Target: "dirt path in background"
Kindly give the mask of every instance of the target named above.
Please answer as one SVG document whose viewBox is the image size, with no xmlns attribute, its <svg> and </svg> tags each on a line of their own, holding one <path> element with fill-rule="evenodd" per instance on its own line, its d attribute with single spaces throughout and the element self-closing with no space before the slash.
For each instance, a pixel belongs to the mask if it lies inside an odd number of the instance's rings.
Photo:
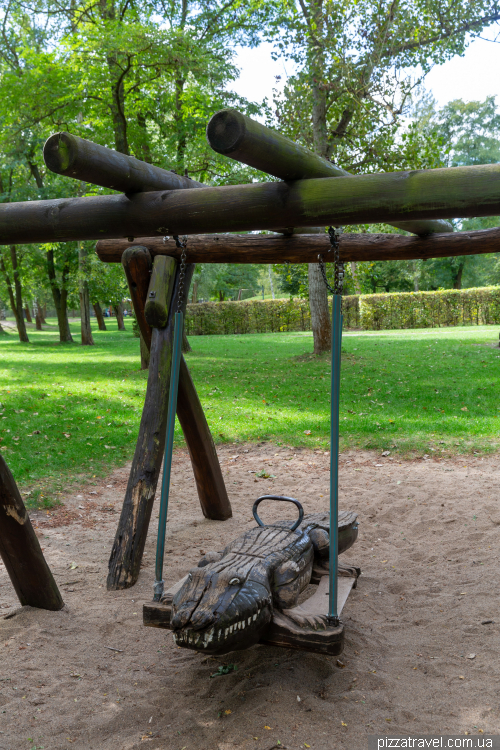
<svg viewBox="0 0 500 750">
<path fill-rule="evenodd" d="M 344 557 L 362 566 L 363 574 L 344 611 L 346 647 L 339 667 L 337 659 L 263 646 L 213 659 L 175 647 L 169 632 L 142 627 L 141 605 L 152 598 L 156 525 L 150 530 L 143 571 L 135 588 L 122 592 L 105 591 L 107 562 L 126 485 L 127 469 L 116 470 L 102 485 L 73 494 L 55 513 L 33 513 L 33 521 L 68 608 L 58 614 L 18 606 L 4 567 L 0 565 L 0 622 L 2 666 L 0 672 L 0 750 L 95 750 L 268 750 L 275 748 L 326 750 L 366 750 L 368 733 L 500 733 L 499 577 L 498 558 L 500 469 L 498 457 L 400 462 L 368 453 L 347 452 L 341 456 L 341 508 L 360 512 L 359 542 Z M 327 507 L 329 455 L 278 448 L 268 445 L 219 448 L 235 517 L 223 524 L 202 518 L 187 453 L 178 451 L 174 457 L 172 498 L 167 539 L 167 584 L 177 581 L 209 549 L 218 549 L 251 525 L 251 506 L 255 498 L 269 490 L 298 497 L 308 513 Z M 219 664 L 236 663 L 238 671 L 211 679 Z M 253 472 L 268 467 L 275 480 L 256 480 Z"/>
</svg>

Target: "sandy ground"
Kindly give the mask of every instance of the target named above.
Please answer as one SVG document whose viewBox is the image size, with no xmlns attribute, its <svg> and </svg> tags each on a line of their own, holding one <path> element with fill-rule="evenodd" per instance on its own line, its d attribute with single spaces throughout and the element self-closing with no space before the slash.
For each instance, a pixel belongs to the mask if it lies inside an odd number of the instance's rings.
<svg viewBox="0 0 500 750">
<path fill-rule="evenodd" d="M 107 480 L 66 497 L 65 506 L 51 513 L 33 513 L 33 521 L 67 606 L 59 614 L 18 606 L 4 567 L 0 567 L 1 642 L 0 699 L 0 749 L 98 750 L 258 750 L 312 748 L 316 750 L 366 750 L 368 733 L 500 734 L 500 696 L 498 536 L 500 532 L 499 457 L 401 462 L 396 458 L 350 452 L 341 456 L 341 508 L 360 512 L 359 542 L 343 557 L 362 566 L 363 574 L 344 611 L 346 647 L 341 659 L 264 646 L 214 659 L 175 647 L 170 632 L 142 627 L 141 606 L 152 598 L 156 528 L 151 529 L 144 566 L 137 586 L 124 592 L 105 591 L 107 561 L 126 484 L 127 469 L 117 470 Z M 309 512 L 327 507 L 329 455 L 303 450 L 280 449 L 269 445 L 224 447 L 219 450 L 235 516 L 225 523 L 205 520 L 201 514 L 187 453 L 176 452 L 167 543 L 167 583 L 173 583 L 198 561 L 202 551 L 219 548 L 251 525 L 252 500 L 269 490 L 298 497 Z M 221 664 L 237 664 L 237 672 L 210 678 Z M 256 479 L 253 472 L 266 469 L 275 479 Z"/>
</svg>

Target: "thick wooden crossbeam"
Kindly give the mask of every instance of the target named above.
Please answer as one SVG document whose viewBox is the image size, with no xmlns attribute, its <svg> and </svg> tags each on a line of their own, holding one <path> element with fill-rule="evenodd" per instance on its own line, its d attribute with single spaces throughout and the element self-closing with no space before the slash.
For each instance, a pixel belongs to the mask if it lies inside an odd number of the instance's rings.
<svg viewBox="0 0 500 750">
<path fill-rule="evenodd" d="M 136 193 L 132 195 L 113 195 L 0 204 L 0 244 L 8 244 L 95 239 L 248 231 L 272 229 L 276 227 L 333 225 L 386 222 L 398 222 L 403 215 L 406 220 L 500 215 L 500 163 L 454 168 L 301 180 L 290 183 L 280 182 L 204 188 L 200 190 L 181 190 Z"/>
<path fill-rule="evenodd" d="M 340 258 L 344 261 L 363 261 L 421 259 L 491 253 L 500 252 L 500 228 L 484 230 L 430 235 L 426 238 L 389 234 L 343 234 L 340 238 Z M 289 237 L 247 234 L 243 235 L 197 235 L 189 237 L 187 248 L 187 258 L 194 263 L 293 263 L 316 262 L 319 253 L 328 261 L 329 239 L 326 234 L 297 234 Z M 127 240 L 101 240 L 95 245 L 99 260 L 110 263 L 120 262 L 123 253 L 130 244 Z M 172 239 L 165 241 L 157 237 L 140 237 L 137 242 L 149 250 L 152 256 L 165 255 L 180 259 L 180 251 Z"/>
<path fill-rule="evenodd" d="M 213 150 L 232 159 L 253 167 L 286 181 L 327 177 L 351 177 L 350 173 L 327 160 L 310 150 L 234 109 L 226 109 L 215 114 L 207 125 L 207 139 Z M 418 235 L 425 235 L 438 232 L 454 232 L 453 224 L 439 220 L 427 219 L 423 220 L 389 222 L 396 227 Z"/>
<path fill-rule="evenodd" d="M 140 160 L 105 147 L 66 132 L 59 132 L 49 137 L 44 146 L 43 154 L 45 163 L 50 170 L 56 173 L 126 193 L 171 189 L 188 189 L 206 187 L 200 183 L 170 171 L 159 168 Z"/>
</svg>

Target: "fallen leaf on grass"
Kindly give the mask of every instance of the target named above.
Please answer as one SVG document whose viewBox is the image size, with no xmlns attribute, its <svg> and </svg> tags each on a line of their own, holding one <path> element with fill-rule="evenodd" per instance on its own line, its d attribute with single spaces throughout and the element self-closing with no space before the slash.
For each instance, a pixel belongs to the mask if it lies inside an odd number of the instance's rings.
<svg viewBox="0 0 500 750">
<path fill-rule="evenodd" d="M 309 435 L 311 434 L 311 430 L 306 430 L 305 429 L 304 434 Z"/>
<path fill-rule="evenodd" d="M 463 407 L 462 406 L 461 411 L 468 411 L 468 408 L 467 407 Z"/>
<path fill-rule="evenodd" d="M 71 434 L 67 433 L 63 433 L 64 436 L 69 439 L 71 436 Z"/>
<path fill-rule="evenodd" d="M 113 446 L 109 446 L 105 444 L 105 446 L 104 444 L 105 449 L 114 449 L 117 447 Z"/>
</svg>

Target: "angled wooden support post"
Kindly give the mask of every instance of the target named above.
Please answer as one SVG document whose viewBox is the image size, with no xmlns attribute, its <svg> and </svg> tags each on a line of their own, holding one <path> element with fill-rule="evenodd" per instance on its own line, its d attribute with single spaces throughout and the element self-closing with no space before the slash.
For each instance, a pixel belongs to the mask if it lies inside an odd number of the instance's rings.
<svg viewBox="0 0 500 750">
<path fill-rule="evenodd" d="M 140 425 L 138 438 L 118 527 L 110 556 L 107 583 L 108 590 L 124 589 L 134 585 L 138 577 L 163 456 L 165 437 L 173 341 L 173 317 L 164 329 L 154 329 L 152 333 L 150 362 L 146 397 Z M 167 301 L 172 303 L 174 310 L 177 304 L 178 283 L 177 262 L 169 258 L 165 268 L 168 274 L 167 289 Z M 187 269 L 186 277 L 190 278 L 194 269 L 194 265 Z"/>
<path fill-rule="evenodd" d="M 127 588 L 135 584 L 138 577 L 164 451 L 173 339 L 173 315 L 165 316 L 162 310 L 176 310 L 178 295 L 178 266 L 173 259 L 163 256 L 155 266 L 146 296 L 139 299 L 139 292 L 131 294 L 140 328 L 146 341 L 149 327 L 151 351 L 147 390 L 137 443 L 121 515 L 110 558 L 107 586 L 110 590 Z M 204 515 L 212 519 L 225 520 L 232 514 L 211 434 L 187 367 L 183 361 L 179 389 L 178 416 L 185 435 L 192 460 L 200 501 Z M 129 282 L 139 267 L 149 269 L 144 257 L 144 248 L 140 248 L 135 256 L 131 250 L 123 260 Z M 188 289 L 195 265 L 191 264 L 186 267 L 185 285 Z M 135 275 L 136 290 L 145 288 Z M 150 322 L 166 325 L 162 327 L 151 327 Z M 156 292 L 153 296 L 148 300 L 150 292 Z"/>
<path fill-rule="evenodd" d="M 60 610 L 64 604 L 56 583 L 45 559 L 15 481 L 3 457 L 0 454 L 0 554 L 21 604 L 54 611 Z"/>
<path fill-rule="evenodd" d="M 215 446 L 205 414 L 186 362 L 182 355 L 180 366 L 177 415 L 189 450 L 200 503 L 204 516 L 212 520 L 226 520 L 232 516 L 232 511 Z M 151 343 L 152 328 L 146 317 L 145 309 L 148 305 L 148 318 L 154 325 L 155 307 L 159 300 L 147 299 L 152 266 L 151 257 L 147 248 L 143 246 L 132 246 L 123 251 L 122 262 L 129 285 L 132 300 L 138 324 L 145 343 L 150 349 Z"/>
</svg>

